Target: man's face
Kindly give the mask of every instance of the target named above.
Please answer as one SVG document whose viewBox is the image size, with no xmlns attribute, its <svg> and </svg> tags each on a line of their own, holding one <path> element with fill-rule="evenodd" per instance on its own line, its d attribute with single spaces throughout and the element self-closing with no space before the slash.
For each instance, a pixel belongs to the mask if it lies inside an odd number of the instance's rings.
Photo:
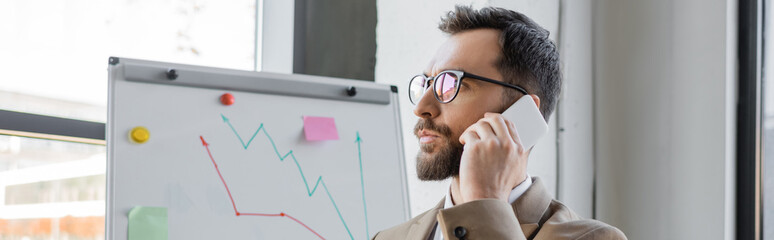
<svg viewBox="0 0 774 240">
<path fill-rule="evenodd" d="M 420 150 L 417 156 L 417 169 L 418 177 L 423 180 L 442 180 L 459 174 L 459 165 L 463 147 L 459 141 L 459 137 L 468 127 L 484 117 L 485 112 L 500 112 L 504 110 L 503 96 L 503 88 L 498 85 L 469 78 L 464 78 L 458 94 L 454 100 L 445 104 L 438 102 L 433 95 L 433 91 L 426 91 L 415 107 L 414 114 L 420 118 L 415 126 L 414 133 L 419 138 Z M 497 61 L 502 52 L 499 42 L 500 31 L 492 29 L 477 29 L 458 33 L 451 36 L 439 49 L 424 72 L 425 76 L 435 76 L 440 72 L 446 70 L 458 70 L 501 81 L 503 78 L 497 67 Z"/>
</svg>

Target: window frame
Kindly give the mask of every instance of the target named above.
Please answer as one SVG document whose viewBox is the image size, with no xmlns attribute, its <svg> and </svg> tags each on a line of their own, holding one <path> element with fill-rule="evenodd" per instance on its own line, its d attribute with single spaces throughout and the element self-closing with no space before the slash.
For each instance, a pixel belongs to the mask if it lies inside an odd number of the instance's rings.
<svg viewBox="0 0 774 240">
<path fill-rule="evenodd" d="M 763 42 L 765 9 L 763 0 L 740 0 L 738 11 L 738 41 L 739 75 L 737 121 L 737 162 L 736 229 L 736 239 L 762 239 L 763 235 L 762 222 L 762 174 L 761 149 L 762 117 L 761 90 L 763 75 L 762 67 L 765 59 L 763 57 L 764 42 Z"/>
<path fill-rule="evenodd" d="M 105 123 L 93 122 L 82 120 L 73 119 L 42 115 L 4 110 L 0 110 L 0 134 L 6 135 L 27 137 L 45 139 L 101 145 L 105 145 Z"/>
</svg>

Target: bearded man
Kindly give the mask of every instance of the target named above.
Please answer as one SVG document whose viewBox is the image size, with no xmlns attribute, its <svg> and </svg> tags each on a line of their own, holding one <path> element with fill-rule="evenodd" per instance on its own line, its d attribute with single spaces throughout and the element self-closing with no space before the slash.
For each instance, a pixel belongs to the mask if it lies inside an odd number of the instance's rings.
<svg viewBox="0 0 774 240">
<path fill-rule="evenodd" d="M 547 122 L 555 107 L 561 87 L 560 61 L 556 46 L 549 38 L 549 33 L 525 15 L 506 9 L 489 7 L 478 10 L 463 6 L 458 6 L 443 18 L 439 28 L 450 36 L 439 49 L 423 73 L 411 79 L 409 93 L 411 102 L 415 104 L 414 113 L 419 119 L 413 132 L 419 138 L 420 148 L 416 163 L 418 177 L 422 180 L 437 180 L 452 179 L 447 196 L 435 207 L 402 224 L 378 233 L 373 239 L 420 239 L 424 240 L 443 239 L 627 239 L 617 228 L 595 220 L 583 219 L 559 201 L 554 200 L 538 177 L 530 177 L 526 170 L 528 156 L 531 150 L 523 147 L 512 122 L 499 115 L 524 95 L 532 98 Z"/>
</svg>

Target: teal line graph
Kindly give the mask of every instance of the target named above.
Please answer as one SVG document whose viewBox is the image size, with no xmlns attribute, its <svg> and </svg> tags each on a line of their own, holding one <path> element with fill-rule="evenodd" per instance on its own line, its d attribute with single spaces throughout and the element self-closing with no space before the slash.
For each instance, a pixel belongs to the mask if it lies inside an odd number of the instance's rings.
<svg viewBox="0 0 774 240">
<path fill-rule="evenodd" d="M 356 132 L 357 137 L 355 142 L 357 143 L 358 147 L 358 157 L 360 169 L 361 184 L 362 196 L 364 212 L 365 216 L 366 234 L 366 239 L 369 239 L 370 234 L 367 214 L 366 202 L 365 195 L 365 191 L 363 175 L 362 157 L 361 150 L 361 144 L 362 140 L 360 136 L 359 132 Z"/>
<path fill-rule="evenodd" d="M 225 115 L 221 114 L 223 121 L 230 127 L 232 131 L 239 140 L 243 148 L 247 149 L 258 134 L 258 132 L 262 131 L 271 144 L 278 159 L 282 162 L 289 156 L 291 157 L 297 168 L 306 187 L 307 193 L 310 198 L 317 190 L 320 185 L 321 185 L 338 215 L 340 220 L 344 226 L 350 238 L 354 240 L 354 238 L 335 201 L 329 191 L 322 176 L 318 177 L 313 188 L 310 189 L 309 185 L 301 166 L 295 156 L 292 149 L 283 155 L 281 155 L 273 139 L 264 127 L 264 123 L 261 123 L 256 131 L 252 135 L 246 144 L 245 142 Z M 366 205 L 363 179 L 362 156 L 360 145 L 362 140 L 358 131 L 356 141 L 358 148 L 358 155 L 360 167 L 361 186 L 362 190 L 364 208 L 367 239 L 370 234 L 368 228 L 368 219 L 367 212 L 365 212 Z"/>
</svg>

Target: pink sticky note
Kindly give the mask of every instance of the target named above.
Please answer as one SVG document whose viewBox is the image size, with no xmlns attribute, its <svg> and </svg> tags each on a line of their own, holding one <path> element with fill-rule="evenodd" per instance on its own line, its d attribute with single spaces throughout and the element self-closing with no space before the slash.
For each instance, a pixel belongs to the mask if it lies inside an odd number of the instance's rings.
<svg viewBox="0 0 774 240">
<path fill-rule="evenodd" d="M 335 124 L 334 118 L 328 117 L 320 117 L 303 116 L 305 137 L 307 141 L 335 140 L 339 139 L 337 131 Z"/>
</svg>

